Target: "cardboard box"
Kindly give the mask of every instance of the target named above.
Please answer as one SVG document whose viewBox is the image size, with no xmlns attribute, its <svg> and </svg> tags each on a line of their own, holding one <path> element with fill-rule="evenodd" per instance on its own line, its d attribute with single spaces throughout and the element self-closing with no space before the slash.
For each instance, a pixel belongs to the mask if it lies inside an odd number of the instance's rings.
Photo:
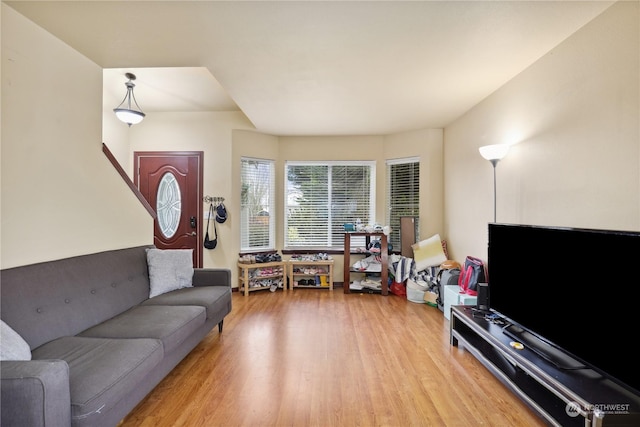
<svg viewBox="0 0 640 427">
<path fill-rule="evenodd" d="M 426 291 L 424 294 L 424 301 L 428 304 L 432 305 L 433 306 L 437 306 L 437 294 L 434 292 L 430 291 Z"/>
</svg>

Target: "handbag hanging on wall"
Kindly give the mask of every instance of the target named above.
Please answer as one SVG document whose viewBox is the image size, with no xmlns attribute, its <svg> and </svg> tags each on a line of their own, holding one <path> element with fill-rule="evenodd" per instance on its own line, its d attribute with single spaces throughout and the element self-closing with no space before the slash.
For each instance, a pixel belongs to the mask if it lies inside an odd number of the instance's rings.
<svg viewBox="0 0 640 427">
<path fill-rule="evenodd" d="M 212 239 L 209 238 L 209 223 L 211 218 L 215 215 L 213 205 L 211 202 L 209 211 L 209 215 L 207 219 L 207 226 L 204 241 L 204 247 L 207 249 L 214 249 L 217 245 L 217 236 L 216 221 L 213 221 L 214 227 L 214 238 Z"/>
</svg>

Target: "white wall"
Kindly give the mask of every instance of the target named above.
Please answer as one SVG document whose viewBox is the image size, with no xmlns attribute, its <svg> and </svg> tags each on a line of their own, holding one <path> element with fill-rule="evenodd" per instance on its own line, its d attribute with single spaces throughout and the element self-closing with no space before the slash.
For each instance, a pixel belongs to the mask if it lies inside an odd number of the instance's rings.
<svg viewBox="0 0 640 427">
<path fill-rule="evenodd" d="M 237 282 L 237 272 L 235 267 L 240 249 L 240 225 L 235 216 L 240 210 L 240 160 L 243 156 L 276 160 L 276 188 L 284 188 L 284 160 L 373 160 L 377 162 L 376 214 L 378 222 L 384 222 L 386 212 L 385 163 L 386 158 L 410 157 L 417 156 L 424 162 L 421 186 L 421 197 L 425 220 L 421 226 L 424 233 L 439 233 L 442 227 L 442 130 L 428 130 L 409 132 L 391 136 L 280 137 L 256 132 L 248 119 L 240 112 L 205 112 L 201 113 L 150 113 L 141 124 L 132 126 L 128 132 L 129 148 L 128 159 L 132 158 L 134 151 L 204 151 L 204 194 L 216 197 L 224 197 L 230 218 L 217 228 L 219 240 L 216 250 L 204 250 L 203 267 L 231 267 L 235 287 Z M 276 248 L 280 250 L 283 246 L 283 226 L 284 204 L 283 193 L 278 191 L 276 203 Z M 336 280 L 342 281 L 341 257 L 336 257 Z"/>
<path fill-rule="evenodd" d="M 443 147 L 444 138 L 442 129 L 423 129 L 425 130 L 412 131 L 386 136 L 384 140 L 383 160 L 412 157 L 419 157 L 420 161 L 420 239 L 426 239 L 435 234 L 440 234 L 441 238 L 446 240 L 447 236 L 443 233 L 444 219 L 443 213 L 444 193 Z M 385 203 L 387 199 L 383 199 L 380 203 Z"/>
<path fill-rule="evenodd" d="M 2 8 L 2 176 L 2 268 L 102 250 L 152 243 L 152 220 L 102 154 L 100 144 L 104 140 L 129 172 L 133 150 L 196 150 L 205 152 L 205 194 L 224 197 L 231 217 L 220 229 L 221 246 L 205 254 L 204 265 L 234 267 L 239 249 L 239 230 L 233 214 L 239 210 L 239 157 L 243 155 L 277 159 L 278 182 L 282 182 L 283 159 L 372 159 L 378 161 L 377 217 L 385 218 L 384 161 L 389 158 L 418 156 L 422 159 L 421 196 L 421 227 L 424 237 L 438 231 L 447 241 L 453 258 L 461 260 L 466 254 L 486 257 L 486 225 L 492 218 L 492 166 L 478 155 L 478 146 L 503 142 L 519 142 L 498 166 L 498 221 L 539 224 L 640 230 L 640 179 L 638 2 L 619 2 L 444 130 L 421 130 L 386 136 L 332 137 L 281 137 L 258 134 L 242 113 L 169 113 L 149 115 L 141 125 L 123 129 L 115 119 L 102 121 L 102 69 L 4 4 Z"/>
<path fill-rule="evenodd" d="M 224 197 L 229 219 L 223 224 L 217 224 L 218 243 L 214 250 L 203 250 L 203 267 L 220 267 L 231 268 L 234 272 L 239 250 L 239 234 L 238 223 L 240 190 L 232 191 L 239 179 L 239 173 L 234 175 L 235 164 L 232 160 L 233 146 L 232 136 L 234 129 L 253 129 L 252 125 L 242 112 L 156 113 L 146 115 L 144 122 L 131 127 L 129 136 L 130 146 L 129 158 L 132 159 L 134 151 L 203 151 L 203 193 L 212 197 Z M 208 211 L 208 204 L 202 203 L 203 212 Z"/>
<path fill-rule="evenodd" d="M 386 160 L 407 157 L 419 157 L 421 161 L 420 193 L 421 229 L 425 238 L 436 233 L 441 233 L 442 221 L 442 159 L 443 141 L 442 130 L 420 130 L 385 136 L 317 136 L 313 137 L 295 136 L 279 137 L 278 142 L 279 153 L 276 169 L 276 182 L 279 187 L 284 187 L 284 164 L 286 160 L 317 160 L 321 161 L 342 160 L 376 161 L 376 217 L 374 221 L 384 225 L 388 208 L 386 189 Z M 282 248 L 284 232 L 283 227 L 284 201 L 281 194 L 278 201 L 277 240 L 278 248 Z M 335 261 L 334 270 L 334 281 L 343 282 L 343 256 L 332 255 Z"/>
<path fill-rule="evenodd" d="M 276 161 L 276 188 L 280 185 L 282 173 L 278 164 L 279 150 L 278 137 L 247 130 L 234 130 L 232 138 L 232 155 L 230 163 L 232 171 L 230 178 L 232 196 L 227 208 L 238 214 L 239 220 L 241 185 L 241 158 L 246 157 Z M 238 271 L 235 267 L 240 249 L 240 220 L 232 222 L 230 231 L 231 235 L 232 253 L 236 256 L 228 261 L 232 267 L 233 287 L 238 285 Z M 282 192 L 277 192 L 275 204 L 276 208 L 276 236 L 282 236 L 283 205 L 284 201 Z M 277 248 L 282 248 L 282 239 L 278 237 L 275 244 Z"/>
<path fill-rule="evenodd" d="M 130 127 L 118 119 L 113 112 L 113 108 L 121 103 L 122 99 L 114 98 L 110 91 L 104 89 L 104 83 L 102 94 L 103 99 L 102 104 L 102 141 L 109 149 L 125 172 L 127 172 L 133 182 L 133 160 L 130 154 L 130 144 L 129 139 L 130 133 L 136 126 Z M 125 88 L 123 83 L 122 93 L 124 96 Z"/>
<path fill-rule="evenodd" d="M 2 65 L 1 230 L 1 267 L 5 268 L 77 255 L 152 243 L 153 221 L 102 153 L 102 72 L 101 68 L 3 3 L 1 7 Z"/>
<path fill-rule="evenodd" d="M 453 257 L 461 262 L 467 254 L 487 258 L 487 223 L 493 220 L 493 178 L 491 165 L 478 154 L 478 146 L 499 143 L 514 143 L 508 155 L 497 166 L 497 222 L 613 229 L 640 230 L 640 87 L 639 2 L 621 2 L 617 3 L 445 129 L 445 230 Z"/>
</svg>

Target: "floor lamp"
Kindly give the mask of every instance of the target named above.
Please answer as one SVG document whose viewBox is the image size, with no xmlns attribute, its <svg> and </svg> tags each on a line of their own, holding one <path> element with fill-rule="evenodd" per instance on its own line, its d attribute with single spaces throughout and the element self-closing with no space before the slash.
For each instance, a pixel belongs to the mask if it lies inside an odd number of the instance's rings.
<svg viewBox="0 0 640 427">
<path fill-rule="evenodd" d="M 493 222 L 496 223 L 496 168 L 498 161 L 505 157 L 509 149 L 509 145 L 499 144 L 489 145 L 480 147 L 479 151 L 483 158 L 490 161 L 493 167 L 493 178 L 494 212 L 494 218 Z"/>
</svg>

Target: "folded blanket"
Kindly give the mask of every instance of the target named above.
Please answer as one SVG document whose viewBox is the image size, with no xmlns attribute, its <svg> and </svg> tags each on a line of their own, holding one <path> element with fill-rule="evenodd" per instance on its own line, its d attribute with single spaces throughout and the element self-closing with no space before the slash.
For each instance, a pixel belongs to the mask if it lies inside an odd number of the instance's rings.
<svg viewBox="0 0 640 427">
<path fill-rule="evenodd" d="M 394 274 L 396 282 L 403 282 L 406 280 L 415 276 L 415 262 L 413 258 L 401 257 L 398 261 L 396 265 L 395 273 Z"/>
</svg>

